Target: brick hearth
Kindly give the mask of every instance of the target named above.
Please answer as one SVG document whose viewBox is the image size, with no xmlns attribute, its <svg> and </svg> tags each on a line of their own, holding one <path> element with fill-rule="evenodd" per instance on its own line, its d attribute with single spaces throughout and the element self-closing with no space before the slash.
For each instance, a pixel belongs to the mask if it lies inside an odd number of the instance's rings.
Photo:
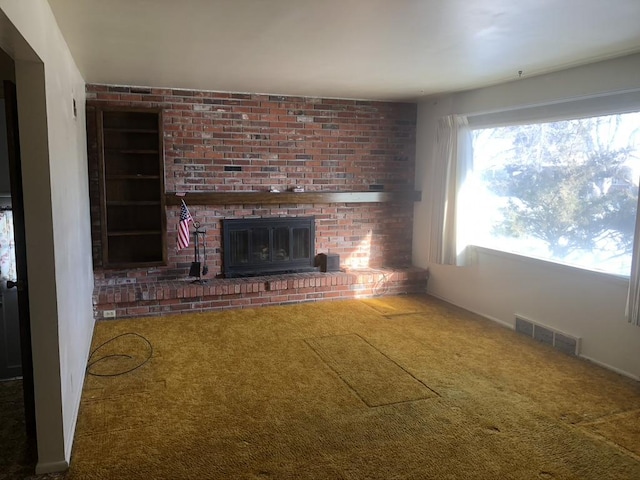
<svg viewBox="0 0 640 480">
<path fill-rule="evenodd" d="M 199 312 L 235 308 L 247 308 L 265 305 L 278 305 L 334 299 L 362 298 L 374 296 L 426 292 L 427 271 L 419 268 L 392 269 L 388 268 L 375 268 L 322 273 L 318 272 L 229 279 L 213 279 L 202 285 L 193 284 L 190 279 L 159 282 L 136 282 L 135 278 L 129 283 L 115 284 L 115 279 L 98 281 L 94 293 L 94 315 L 96 319 L 103 319 L 105 310 L 115 310 L 117 318 L 149 316 L 186 312 Z"/>
<path fill-rule="evenodd" d="M 87 129 L 95 290 L 94 299 L 96 318 L 103 318 L 104 310 L 115 310 L 117 318 L 264 305 L 425 291 L 427 272 L 411 268 L 413 196 L 401 194 L 414 191 L 416 116 L 416 104 L 169 89 L 165 88 L 94 85 L 87 85 Z M 193 286 L 187 276 L 193 257 L 192 249 L 174 250 L 180 206 L 168 201 L 166 211 L 167 265 L 150 268 L 103 269 L 96 111 L 103 107 L 161 108 L 163 112 L 164 180 L 167 197 L 175 197 L 174 192 L 186 193 L 191 214 L 206 230 L 207 263 L 210 278 L 222 273 L 222 219 L 315 216 L 315 252 L 337 254 L 344 272 L 211 280 L 207 285 Z M 266 192 L 274 186 L 283 192 L 281 202 L 266 201 L 255 195 L 239 201 L 237 194 Z M 197 201 L 196 194 L 233 194 L 225 201 Z M 324 192 L 369 194 L 343 197 L 308 196 Z M 305 189 L 299 200 L 286 192 L 296 185 Z M 371 193 L 386 193 L 377 200 L 370 200 Z"/>
</svg>

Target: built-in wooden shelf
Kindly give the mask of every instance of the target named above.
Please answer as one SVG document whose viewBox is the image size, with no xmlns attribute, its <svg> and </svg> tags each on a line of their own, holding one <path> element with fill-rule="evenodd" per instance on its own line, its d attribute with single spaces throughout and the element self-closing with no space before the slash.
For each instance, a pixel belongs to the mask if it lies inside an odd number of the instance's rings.
<svg viewBox="0 0 640 480">
<path fill-rule="evenodd" d="M 115 148 L 107 149 L 105 147 L 105 152 L 111 153 L 111 154 L 115 153 L 120 154 L 143 155 L 158 155 L 160 150 L 152 149 L 113 149 Z"/>
<path fill-rule="evenodd" d="M 145 133 L 158 135 L 158 129 L 152 128 L 138 128 L 116 127 L 105 127 L 103 130 L 106 132 L 134 133 Z"/>
<path fill-rule="evenodd" d="M 159 235 L 163 233 L 159 230 L 133 230 L 131 231 L 111 231 L 106 234 L 109 236 L 130 236 L 151 235 Z"/>
<path fill-rule="evenodd" d="M 156 180 L 160 178 L 159 175 L 155 175 L 133 174 L 119 174 L 115 175 L 106 175 L 106 180 Z"/>
<path fill-rule="evenodd" d="M 333 203 L 358 203 L 409 202 L 421 200 L 421 192 L 417 191 L 325 191 L 303 192 L 283 192 L 277 193 L 253 191 L 235 191 L 233 192 L 188 192 L 183 195 L 178 195 L 174 192 L 167 192 L 165 199 L 166 205 L 180 205 L 183 199 L 188 205 L 232 205 L 255 204 L 310 204 Z"/>
<path fill-rule="evenodd" d="M 97 137 L 99 160 L 99 179 L 101 215 L 101 234 L 102 266 L 106 268 L 125 268 L 166 265 L 166 214 L 164 206 L 164 157 L 163 153 L 162 112 L 158 109 L 132 109 L 125 108 L 103 108 L 97 110 Z"/>
<path fill-rule="evenodd" d="M 161 205 L 161 201 L 146 201 L 124 200 L 122 201 L 107 201 L 105 206 L 157 206 Z"/>
</svg>

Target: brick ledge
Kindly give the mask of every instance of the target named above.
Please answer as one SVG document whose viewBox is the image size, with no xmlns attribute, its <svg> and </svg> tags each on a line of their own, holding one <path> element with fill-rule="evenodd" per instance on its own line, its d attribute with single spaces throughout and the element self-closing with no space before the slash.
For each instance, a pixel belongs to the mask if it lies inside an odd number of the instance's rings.
<svg viewBox="0 0 640 480">
<path fill-rule="evenodd" d="M 103 319 L 105 310 L 115 310 L 117 318 L 124 318 L 159 315 L 189 311 L 202 312 L 222 309 L 255 307 L 262 305 L 277 305 L 333 299 L 359 298 L 382 295 L 426 292 L 427 270 L 415 267 L 397 268 L 381 267 L 322 273 L 318 272 L 224 279 L 209 279 L 205 285 L 193 284 L 191 279 L 154 282 L 128 283 L 117 285 L 96 285 L 93 297 L 95 319 Z"/>
</svg>

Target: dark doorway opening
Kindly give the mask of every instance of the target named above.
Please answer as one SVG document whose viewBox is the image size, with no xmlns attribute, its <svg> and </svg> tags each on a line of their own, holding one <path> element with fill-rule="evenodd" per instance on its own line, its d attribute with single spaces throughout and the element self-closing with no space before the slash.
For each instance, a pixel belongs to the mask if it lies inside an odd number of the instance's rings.
<svg viewBox="0 0 640 480">
<path fill-rule="evenodd" d="M 0 186 L 3 207 L 8 214 L 4 220 L 10 219 L 13 234 L 12 255 L 15 260 L 11 277 L 2 275 L 2 292 L 5 296 L 2 303 L 2 325 L 4 333 L 0 342 L 0 348 L 3 358 L 4 376 L 14 377 L 10 385 L 3 386 L 3 394 L 9 392 L 21 394 L 22 409 L 17 408 L 12 410 L 15 415 L 22 415 L 16 421 L 13 428 L 21 430 L 10 435 L 11 444 L 3 445 L 2 452 L 9 454 L 8 446 L 18 456 L 19 466 L 33 471 L 37 457 L 34 383 L 28 289 L 22 167 L 20 155 L 20 140 L 18 128 L 18 115 L 17 92 L 15 82 L 15 65 L 10 56 L 0 49 L 0 75 L 2 79 L 2 96 L 4 104 L 3 112 L 6 124 L 1 127 L 7 138 L 2 147 L 3 151 L 2 164 L 5 180 Z M 8 401 L 20 404 L 20 399 L 12 399 Z M 24 444 L 17 439 L 26 439 Z"/>
</svg>

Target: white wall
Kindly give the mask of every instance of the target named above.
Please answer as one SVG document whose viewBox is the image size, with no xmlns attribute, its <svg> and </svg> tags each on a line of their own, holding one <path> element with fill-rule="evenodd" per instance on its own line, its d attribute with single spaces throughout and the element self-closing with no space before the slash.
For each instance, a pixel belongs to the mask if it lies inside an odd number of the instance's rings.
<svg viewBox="0 0 640 480">
<path fill-rule="evenodd" d="M 32 339 L 34 368 L 38 457 L 37 473 L 65 469 L 70 458 L 87 357 L 93 330 L 92 299 L 93 285 L 86 150 L 84 82 L 65 43 L 46 0 L 0 0 L 0 47 L 15 59 L 23 175 Z M 75 97 L 79 117 L 72 115 L 72 102 Z"/>
<path fill-rule="evenodd" d="M 615 277 L 477 248 L 474 260 L 469 266 L 457 267 L 429 264 L 427 260 L 428 242 L 431 223 L 431 182 L 440 181 L 432 176 L 432 155 L 437 118 L 444 115 L 482 113 L 550 103 L 610 93 L 640 89 L 640 54 L 625 57 L 537 77 L 527 78 L 501 85 L 424 100 L 418 105 L 417 173 L 415 186 L 423 191 L 423 200 L 415 206 L 413 264 L 430 269 L 429 293 L 467 309 L 513 327 L 516 313 L 553 328 L 582 338 L 582 356 L 632 377 L 640 379 L 640 328 L 629 324 L 624 315 L 628 282 Z"/>
</svg>

